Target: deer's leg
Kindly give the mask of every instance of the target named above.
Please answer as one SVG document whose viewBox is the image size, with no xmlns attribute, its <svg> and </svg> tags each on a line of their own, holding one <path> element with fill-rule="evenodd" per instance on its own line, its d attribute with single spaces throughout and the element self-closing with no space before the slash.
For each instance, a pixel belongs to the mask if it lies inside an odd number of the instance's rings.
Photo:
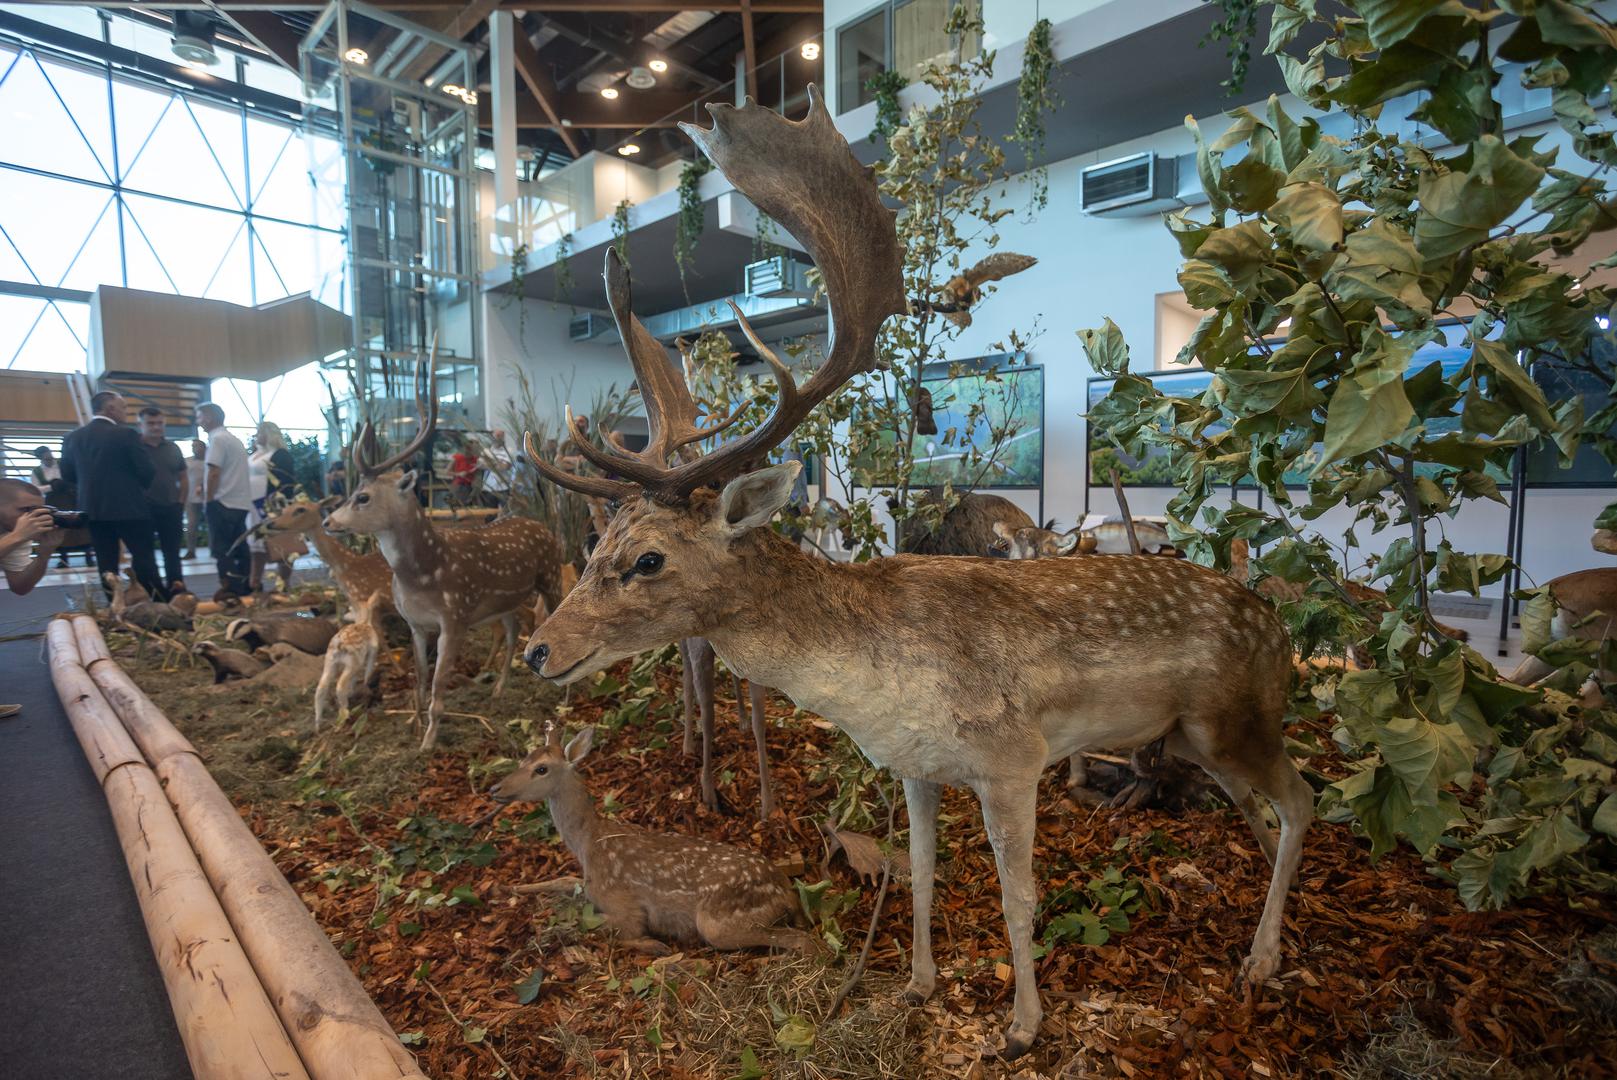
<svg viewBox="0 0 1617 1080">
<path fill-rule="evenodd" d="M 817 938 L 807 932 L 791 928 L 760 925 L 754 922 L 736 923 L 734 914 L 727 920 L 699 908 L 696 914 L 696 928 L 703 941 L 712 948 L 719 950 L 736 950 L 748 948 L 771 948 L 797 951 L 809 957 L 821 955 L 823 951 Z"/>
<path fill-rule="evenodd" d="M 445 707 L 444 699 L 447 692 L 454 662 L 458 654 L 460 642 L 458 636 L 446 630 L 440 633 L 437 640 L 437 655 L 427 715 L 427 724 L 421 745 L 422 752 L 431 751 L 435 746 L 439 723 Z"/>
<path fill-rule="evenodd" d="M 517 618 L 515 613 L 508 613 L 501 618 L 505 634 L 505 645 L 501 662 L 491 696 L 497 699 L 503 691 L 514 657 L 517 641 Z"/>
<path fill-rule="evenodd" d="M 759 810 L 760 820 L 767 820 L 773 809 L 773 799 L 771 777 L 767 747 L 765 707 L 768 689 L 754 681 L 749 684 L 752 724 L 757 756 L 759 780 Z"/>
<path fill-rule="evenodd" d="M 732 673 L 733 686 L 737 709 L 738 724 L 744 729 L 749 725 L 749 713 L 747 700 L 743 692 L 741 676 Z"/>
<path fill-rule="evenodd" d="M 1250 954 L 1242 966 L 1242 979 L 1254 988 L 1274 975 L 1279 963 L 1280 935 L 1287 895 L 1300 863 L 1304 836 L 1314 814 L 1314 791 L 1298 772 L 1277 739 L 1271 758 L 1260 766 L 1262 771 L 1250 778 L 1251 784 L 1274 801 L 1281 824 L 1279 841 L 1264 909 Z"/>
<path fill-rule="evenodd" d="M 1105 795 L 1089 786 L 1087 763 L 1081 753 L 1074 753 L 1068 758 L 1069 776 L 1067 785 L 1069 794 L 1074 800 L 1085 805 L 1096 806 L 1102 805 L 1107 800 Z"/>
<path fill-rule="evenodd" d="M 1015 992 L 1011 1021 L 1004 1032 L 1005 1047 L 1001 1055 L 1008 1060 L 1024 1054 L 1035 1040 L 1042 1017 L 1033 956 L 1033 928 L 1037 891 L 1031 862 L 1036 821 L 1036 777 L 1031 781 L 1011 780 L 984 787 L 979 791 L 987 834 L 993 848 L 1002 891 L 1002 905 L 1010 942 L 1015 976 Z M 916 905 L 919 910 L 919 894 L 917 890 Z"/>
<path fill-rule="evenodd" d="M 709 809 L 718 810 L 718 801 L 713 772 L 714 715 L 715 711 L 715 657 L 711 644 L 704 639 L 694 639 L 699 643 L 693 657 L 693 675 L 697 697 L 701 732 L 701 759 L 700 788 L 703 802 Z"/>
<path fill-rule="evenodd" d="M 941 786 L 930 781 L 905 779 L 902 784 L 910 825 L 910 849 L 913 920 L 912 977 L 902 996 L 909 1004 L 919 1004 L 929 998 L 935 989 L 936 968 L 932 954 L 930 910 L 933 896 L 936 850 L 937 818 Z"/>
<path fill-rule="evenodd" d="M 324 708 L 330 696 L 333 682 L 335 665 L 332 658 L 328 656 L 322 674 L 315 691 L 315 702 L 314 729 L 317 733 L 322 726 Z"/>
<path fill-rule="evenodd" d="M 604 914 L 604 924 L 615 932 L 620 946 L 632 950 L 661 956 L 670 954 L 672 950 L 668 945 L 648 935 L 644 909 L 636 905 Z"/>
<path fill-rule="evenodd" d="M 430 669 L 429 662 L 429 653 L 432 642 L 428 632 L 411 625 L 412 641 L 416 671 L 415 697 L 416 701 L 415 719 L 418 723 L 422 721 L 427 711 L 427 707 Z"/>
<path fill-rule="evenodd" d="M 695 719 L 694 680 L 692 658 L 693 648 L 692 639 L 681 639 L 680 648 L 682 667 L 682 688 L 683 732 L 682 751 L 687 758 L 695 754 L 694 723 Z"/>
<path fill-rule="evenodd" d="M 1518 667 L 1504 677 L 1509 681 L 1521 686 L 1531 686 L 1555 670 L 1551 665 L 1535 656 L 1528 655 L 1524 657 Z"/>
<path fill-rule="evenodd" d="M 1171 753 L 1199 766 L 1220 785 L 1252 830 L 1265 857 L 1272 866 L 1276 862 L 1277 844 L 1274 833 L 1265 819 L 1249 782 L 1227 767 L 1222 767 L 1195 749 L 1180 731 L 1176 730 L 1166 738 L 1165 748 Z"/>
<path fill-rule="evenodd" d="M 353 700 L 353 692 L 358 672 L 358 667 L 356 663 L 350 661 L 344 663 L 337 679 L 336 688 L 336 696 L 339 713 L 339 722 L 345 719 L 349 713 L 351 704 Z"/>
</svg>

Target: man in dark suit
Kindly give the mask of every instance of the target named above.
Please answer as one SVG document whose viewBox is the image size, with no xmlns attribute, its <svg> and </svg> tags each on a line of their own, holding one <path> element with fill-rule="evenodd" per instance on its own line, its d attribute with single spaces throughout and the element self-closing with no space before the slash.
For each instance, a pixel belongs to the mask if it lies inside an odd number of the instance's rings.
<svg viewBox="0 0 1617 1080">
<path fill-rule="evenodd" d="M 169 596 L 158 574 L 153 547 L 153 525 L 145 494 L 156 474 L 138 433 L 126 425 L 127 407 L 123 396 L 113 391 L 103 391 L 92 397 L 92 421 L 70 433 L 64 441 L 61 459 L 62 476 L 69 482 L 77 484 L 79 508 L 85 512 L 99 575 L 119 573 L 120 543 L 129 551 L 135 577 L 156 600 Z"/>
</svg>

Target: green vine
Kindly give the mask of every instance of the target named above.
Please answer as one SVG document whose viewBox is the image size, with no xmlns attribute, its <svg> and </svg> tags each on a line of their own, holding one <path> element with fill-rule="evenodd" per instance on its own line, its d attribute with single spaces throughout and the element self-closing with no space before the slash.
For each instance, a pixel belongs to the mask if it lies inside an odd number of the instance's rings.
<svg viewBox="0 0 1617 1080">
<path fill-rule="evenodd" d="M 1053 87 L 1054 63 L 1050 19 L 1039 19 L 1027 37 L 1018 89 L 1018 105 L 1016 119 L 1010 139 L 1019 145 L 1029 166 L 1044 151 L 1046 134 L 1045 115 L 1059 106 L 1060 100 Z M 1032 173 L 1032 209 L 1041 210 L 1048 205 L 1048 188 L 1047 169 L 1040 167 Z"/>
<path fill-rule="evenodd" d="M 557 302 L 566 302 L 571 309 L 575 281 L 570 264 L 570 259 L 573 237 L 570 232 L 563 235 L 556 243 L 556 253 L 554 261 L 554 280 L 555 290 L 553 299 Z"/>
<path fill-rule="evenodd" d="M 699 190 L 701 178 L 711 170 L 711 164 L 705 156 L 699 156 L 682 167 L 678 182 L 678 208 L 674 253 L 675 263 L 688 301 L 689 295 L 686 286 L 686 271 L 693 258 L 696 244 L 704 228 L 704 210 Z"/>
<path fill-rule="evenodd" d="M 1197 45 L 1204 46 L 1210 42 L 1220 40 L 1227 42 L 1226 52 L 1231 64 L 1230 77 L 1220 83 L 1226 89 L 1226 96 L 1233 96 L 1243 90 L 1248 71 L 1251 43 L 1256 31 L 1258 0 L 1202 0 L 1215 3 L 1222 9 L 1223 17 L 1211 27 L 1208 33 Z"/>
<path fill-rule="evenodd" d="M 528 243 L 521 243 L 513 249 L 510 256 L 510 277 L 511 289 L 507 303 L 514 302 L 519 305 L 519 342 L 525 343 L 525 332 L 527 313 L 524 291 L 527 259 L 530 251 Z"/>
<path fill-rule="evenodd" d="M 871 138 L 879 137 L 884 141 L 889 140 L 902 122 L 902 111 L 898 94 L 909 85 L 909 81 L 903 73 L 893 70 L 885 70 L 866 81 L 866 90 L 871 94 L 876 105 L 876 119 Z"/>
<path fill-rule="evenodd" d="M 628 249 L 628 235 L 630 227 L 629 215 L 633 204 L 627 197 L 615 207 L 612 218 L 613 244 L 626 270 L 630 265 Z"/>
</svg>

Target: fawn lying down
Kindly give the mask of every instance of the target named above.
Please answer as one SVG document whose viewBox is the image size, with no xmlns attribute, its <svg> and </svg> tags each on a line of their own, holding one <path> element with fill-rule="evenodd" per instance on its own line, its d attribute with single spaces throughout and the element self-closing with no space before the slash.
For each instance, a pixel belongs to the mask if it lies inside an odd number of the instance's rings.
<svg viewBox="0 0 1617 1080">
<path fill-rule="evenodd" d="M 594 729 L 586 727 L 563 748 L 556 732 L 547 726 L 545 742 L 489 791 L 491 798 L 502 803 L 545 800 L 559 835 L 581 865 L 585 893 L 627 947 L 656 954 L 670 951 L 658 938 L 679 941 L 701 941 L 718 950 L 765 946 L 794 949 L 810 956 L 820 951 L 816 938 L 805 932 L 773 925 L 799 907 L 788 880 L 759 854 L 739 847 L 676 834 L 662 833 L 599 817 L 592 798 L 574 768 L 591 749 Z"/>
</svg>

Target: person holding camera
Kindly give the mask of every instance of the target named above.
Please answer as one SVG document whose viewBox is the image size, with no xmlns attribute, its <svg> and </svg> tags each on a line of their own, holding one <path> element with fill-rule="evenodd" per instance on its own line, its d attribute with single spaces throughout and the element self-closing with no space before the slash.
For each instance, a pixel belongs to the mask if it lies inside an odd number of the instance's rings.
<svg viewBox="0 0 1617 1080">
<path fill-rule="evenodd" d="M 51 556 L 61 542 L 62 532 L 38 488 L 24 481 L 0 478 L 0 569 L 4 572 L 8 588 L 16 595 L 26 595 L 42 580 Z"/>
<path fill-rule="evenodd" d="M 154 599 L 166 600 L 169 594 L 157 571 L 153 539 L 153 524 L 145 494 L 155 477 L 155 470 L 137 432 L 126 424 L 128 407 L 122 395 L 114 391 L 101 391 L 90 400 L 95 416 L 65 437 L 60 461 L 63 478 L 77 485 L 80 509 L 84 510 L 93 546 L 99 580 L 119 573 L 120 544 L 129 551 L 135 577 Z"/>
</svg>

